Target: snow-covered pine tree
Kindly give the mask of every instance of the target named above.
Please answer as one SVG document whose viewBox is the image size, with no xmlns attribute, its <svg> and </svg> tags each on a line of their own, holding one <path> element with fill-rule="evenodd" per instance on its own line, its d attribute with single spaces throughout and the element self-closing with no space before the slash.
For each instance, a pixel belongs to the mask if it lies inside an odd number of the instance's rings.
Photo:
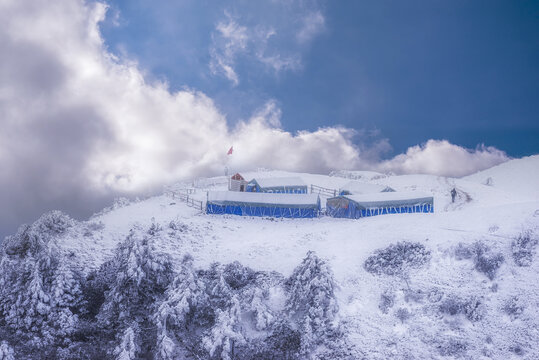
<svg viewBox="0 0 539 360">
<path fill-rule="evenodd" d="M 200 325 L 195 316 L 203 315 L 206 311 L 204 308 L 208 306 L 205 290 L 205 285 L 199 278 L 193 267 L 193 260 L 191 256 L 187 255 L 183 258 L 180 271 L 165 293 L 165 297 L 158 309 L 154 317 L 157 326 L 158 338 L 157 349 L 156 354 L 159 359 L 175 359 L 174 354 L 177 347 L 175 343 L 178 341 L 187 342 L 189 333 L 193 334 L 196 333 L 196 327 Z"/>
<path fill-rule="evenodd" d="M 114 261 L 116 262 L 117 274 L 111 289 L 105 295 L 105 301 L 98 316 L 99 322 L 111 332 L 116 333 L 121 332 L 134 322 L 141 329 L 146 330 L 142 333 L 134 335 L 141 340 L 140 348 L 144 351 L 151 351 L 151 347 L 155 345 L 157 338 L 156 327 L 150 316 L 155 312 L 154 307 L 161 299 L 173 276 L 172 265 L 168 257 L 157 252 L 153 244 L 155 236 L 151 236 L 139 229 L 133 229 L 127 238 L 117 249 Z"/>
<path fill-rule="evenodd" d="M 166 331 L 162 331 L 162 329 L 158 329 L 157 344 L 156 343 L 155 360 L 174 360 L 178 358 L 176 354 L 177 354 L 177 347 L 175 343 Z"/>
<path fill-rule="evenodd" d="M 313 251 L 309 251 L 300 265 L 294 269 L 293 273 L 287 281 L 287 285 L 289 290 L 289 295 L 286 305 L 286 309 L 293 321 L 297 321 L 302 329 L 302 349 L 312 348 L 318 342 L 322 342 L 327 335 L 334 329 L 334 323 L 338 310 L 338 306 L 335 295 L 336 285 L 333 274 L 328 264 L 317 256 Z"/>
<path fill-rule="evenodd" d="M 137 344 L 135 332 L 132 327 L 128 327 L 123 331 L 120 343 L 115 349 L 114 352 L 115 360 L 135 360 L 137 354 L 140 350 Z"/>
<path fill-rule="evenodd" d="M 254 319 L 255 327 L 258 331 L 262 331 L 268 328 L 274 320 L 275 317 L 271 310 L 266 303 L 267 297 L 263 289 L 258 287 L 253 290 L 250 305 L 254 315 Z"/>
<path fill-rule="evenodd" d="M 7 342 L 3 341 L 0 344 L 0 360 L 15 360 L 14 353 L 13 349 L 11 348 Z"/>
<path fill-rule="evenodd" d="M 217 309 L 217 316 L 215 324 L 212 328 L 207 336 L 203 340 L 203 345 L 210 355 L 212 357 L 218 354 L 217 358 L 224 360 L 230 360 L 235 358 L 235 347 L 246 343 L 246 342 L 241 325 L 241 312 L 239 300 L 236 296 L 233 296 L 231 300 L 231 306 L 226 310 L 221 310 Z"/>
<path fill-rule="evenodd" d="M 59 263 L 58 267 L 55 269 L 54 276 L 52 283 L 52 301 L 54 306 L 64 308 L 78 308 L 82 300 L 82 294 L 80 281 L 73 270 L 69 265 L 68 261 L 64 256 Z"/>
<path fill-rule="evenodd" d="M 16 302 L 12 305 L 6 318 L 8 324 L 17 334 L 29 337 L 33 346 L 42 347 L 50 344 L 53 340 L 53 332 L 48 325 L 48 319 L 51 309 L 51 299 L 44 288 L 43 280 L 43 276 L 38 262 L 31 257 L 26 259 L 27 286 L 21 288 L 18 296 Z"/>
<path fill-rule="evenodd" d="M 51 290 L 51 302 L 52 308 L 49 318 L 50 324 L 55 330 L 55 336 L 60 339 L 65 343 L 75 330 L 78 322 L 78 317 L 74 312 L 78 312 L 82 302 L 82 294 L 80 280 L 75 276 L 74 271 L 70 268 L 66 258 L 62 257 L 54 273 Z"/>
<path fill-rule="evenodd" d="M 224 310 L 230 307 L 233 291 L 226 280 L 223 273 L 224 269 L 222 265 L 218 263 L 213 263 L 208 271 L 204 272 L 203 277 L 208 297 L 212 307 L 216 309 Z"/>
<path fill-rule="evenodd" d="M 0 309 L 10 330 L 18 334 L 22 341 L 30 340 L 26 346 L 44 347 L 50 345 L 60 345 L 68 342 L 68 335 L 73 333 L 76 322 L 69 307 L 75 308 L 80 297 L 80 288 L 61 253 L 57 244 L 58 238 L 65 235 L 74 224 L 73 220 L 68 216 L 58 211 L 53 211 L 43 215 L 30 226 L 25 225 L 20 227 L 16 234 L 7 238 L 2 245 L 0 265 Z M 67 298 L 68 293 L 71 298 Z"/>
</svg>

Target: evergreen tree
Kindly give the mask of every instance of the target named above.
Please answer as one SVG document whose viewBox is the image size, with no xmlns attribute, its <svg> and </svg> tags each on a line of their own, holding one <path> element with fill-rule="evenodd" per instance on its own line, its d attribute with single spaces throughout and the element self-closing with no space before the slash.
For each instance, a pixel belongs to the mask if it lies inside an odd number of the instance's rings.
<svg viewBox="0 0 539 360">
<path fill-rule="evenodd" d="M 212 328 L 207 336 L 203 340 L 204 347 L 212 357 L 218 353 L 219 354 L 218 358 L 225 360 L 235 359 L 235 346 L 246 343 L 241 326 L 241 312 L 239 300 L 236 296 L 233 296 L 231 300 L 232 306 L 226 310 L 221 310 L 217 309 L 217 316 L 215 324 Z"/>
<path fill-rule="evenodd" d="M 53 341 L 53 333 L 48 324 L 48 318 L 51 308 L 51 298 L 44 289 L 42 274 L 38 263 L 31 257 L 26 259 L 25 264 L 24 271 L 21 275 L 25 278 L 26 286 L 17 287 L 25 282 L 18 282 L 12 290 L 12 292 L 17 292 L 17 295 L 13 302 L 6 304 L 7 310 L 5 318 L 7 325 L 19 335 L 29 338 L 33 346 L 42 347 Z"/>
<path fill-rule="evenodd" d="M 80 280 L 76 278 L 74 273 L 67 263 L 67 259 L 63 258 L 55 272 L 51 290 L 51 302 L 52 308 L 50 316 L 50 321 L 51 325 L 55 330 L 54 334 L 58 339 L 62 339 L 64 343 L 75 332 L 78 321 L 78 316 L 73 312 L 78 312 L 82 304 L 82 296 Z"/>
<path fill-rule="evenodd" d="M 233 291 L 227 282 L 224 276 L 223 270 L 223 266 L 217 263 L 213 263 L 208 271 L 203 278 L 206 283 L 206 289 L 208 296 L 210 302 L 213 307 L 223 310 L 229 308 L 231 305 L 231 300 Z"/>
<path fill-rule="evenodd" d="M 159 329 L 158 332 L 157 346 L 155 357 L 158 360 L 172 360 L 177 359 L 177 347 L 175 343 L 169 336 L 166 330 Z"/>
<path fill-rule="evenodd" d="M 116 347 L 114 351 L 114 355 L 116 360 L 136 360 L 136 355 L 139 351 L 135 337 L 135 332 L 132 327 L 128 327 L 123 333 L 122 335 L 120 344 Z"/>
<path fill-rule="evenodd" d="M 15 360 L 14 353 L 13 349 L 11 348 L 7 342 L 3 341 L 0 344 L 0 360 Z"/>
<path fill-rule="evenodd" d="M 250 304 L 254 315 L 254 319 L 255 327 L 258 331 L 262 331 L 268 328 L 274 320 L 274 315 L 266 304 L 266 295 L 263 289 L 256 287 L 253 292 L 252 298 Z"/>
<path fill-rule="evenodd" d="M 140 231 L 132 230 L 126 241 L 121 244 L 117 250 L 114 261 L 118 270 L 112 287 L 106 294 L 104 303 L 98 316 L 98 320 L 109 332 L 114 333 L 122 332 L 129 325 L 134 322 L 137 326 L 132 330 L 145 329 L 144 333 L 134 335 L 142 341 L 137 347 L 141 349 L 143 354 L 151 352 L 157 340 L 157 330 L 151 316 L 154 311 L 154 307 L 161 299 L 172 278 L 173 272 L 169 258 L 156 252 L 153 244 L 154 238 L 144 234 L 139 234 Z"/>
<path fill-rule="evenodd" d="M 293 320 L 297 321 L 300 325 L 302 330 L 302 348 L 303 352 L 312 347 L 319 341 L 323 341 L 334 329 L 334 322 L 338 311 L 338 307 L 335 295 L 336 284 L 330 267 L 313 252 L 309 251 L 306 257 L 298 267 L 296 267 L 287 283 L 289 290 L 289 295 L 286 305 L 286 309 Z"/>
<path fill-rule="evenodd" d="M 196 333 L 195 328 L 200 325 L 201 321 L 197 321 L 196 315 L 201 316 L 206 312 L 204 308 L 208 306 L 204 283 L 199 279 L 197 273 L 193 270 L 192 257 L 185 256 L 179 273 L 165 293 L 165 297 L 158 309 L 155 316 L 158 334 L 157 357 L 161 359 L 172 359 L 177 347 L 173 339 L 180 335 L 180 339 L 175 340 L 180 341 L 185 345 L 188 340 L 188 333 Z"/>
<path fill-rule="evenodd" d="M 42 348 L 46 346 L 67 344 L 76 327 L 77 320 L 71 311 L 79 305 L 81 296 L 79 278 L 75 278 L 64 257 L 57 246 L 57 238 L 64 235 L 75 222 L 66 215 L 56 210 L 42 216 L 30 226 L 22 226 L 14 236 L 8 237 L 2 245 L 0 264 L 0 311 L 8 328 L 19 336 L 22 341 L 29 341 L 25 346 Z"/>
</svg>

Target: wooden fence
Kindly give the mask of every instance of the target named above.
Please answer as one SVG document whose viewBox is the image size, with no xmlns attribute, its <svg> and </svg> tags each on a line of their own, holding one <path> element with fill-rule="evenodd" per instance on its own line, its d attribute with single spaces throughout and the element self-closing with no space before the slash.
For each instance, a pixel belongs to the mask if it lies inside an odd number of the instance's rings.
<svg viewBox="0 0 539 360">
<path fill-rule="evenodd" d="M 201 210 L 199 211 L 204 211 L 204 202 L 193 198 L 191 195 L 196 192 L 194 189 L 182 189 L 178 191 L 173 191 L 169 190 L 165 193 L 170 196 L 174 199 L 177 199 L 185 203 L 189 206 Z"/>
<path fill-rule="evenodd" d="M 338 193 L 336 189 L 332 189 L 326 188 L 311 184 L 310 188 L 310 192 L 312 193 L 316 193 L 322 196 L 330 197 L 334 197 L 337 196 Z"/>
</svg>

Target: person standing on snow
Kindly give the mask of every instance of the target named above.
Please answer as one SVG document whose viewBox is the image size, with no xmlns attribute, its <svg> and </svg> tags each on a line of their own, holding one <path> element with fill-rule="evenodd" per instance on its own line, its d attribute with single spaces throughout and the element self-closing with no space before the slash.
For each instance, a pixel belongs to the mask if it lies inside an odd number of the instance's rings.
<svg viewBox="0 0 539 360">
<path fill-rule="evenodd" d="M 451 191 L 452 204 L 453 203 L 455 202 L 455 199 L 457 192 L 455 188 L 454 187 Z"/>
</svg>

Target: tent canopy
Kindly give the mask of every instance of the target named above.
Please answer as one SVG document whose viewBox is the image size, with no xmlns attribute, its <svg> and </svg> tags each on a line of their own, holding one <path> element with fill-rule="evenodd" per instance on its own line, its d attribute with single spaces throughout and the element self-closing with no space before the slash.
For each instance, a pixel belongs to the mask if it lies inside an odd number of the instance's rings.
<svg viewBox="0 0 539 360">
<path fill-rule="evenodd" d="M 343 186 L 339 191 L 339 195 L 349 195 L 377 193 L 386 192 L 394 192 L 394 190 L 388 186 L 368 183 L 359 181 L 350 181 Z"/>
<path fill-rule="evenodd" d="M 434 210 L 433 197 L 424 193 L 412 191 L 413 192 L 384 192 L 371 194 L 353 195 L 342 195 L 328 199 L 326 206 L 327 214 L 333 217 L 346 218 L 358 218 L 370 216 L 389 214 L 416 213 L 432 213 Z"/>
<path fill-rule="evenodd" d="M 284 194 L 240 192 L 220 191 L 208 192 L 208 202 L 211 203 L 221 205 L 244 204 L 251 206 L 282 207 L 310 207 L 315 208 L 319 207 L 319 196 L 316 194 Z"/>
<path fill-rule="evenodd" d="M 433 203 L 433 197 L 425 193 L 411 191 L 406 192 L 383 192 L 370 194 L 350 195 L 343 195 L 341 196 L 352 201 L 364 208 L 366 208 L 412 205 L 428 203 Z"/>
<path fill-rule="evenodd" d="M 236 192 L 218 191 L 220 192 L 209 192 L 206 210 L 207 214 L 230 214 L 244 216 L 265 216 L 283 218 L 313 218 L 319 216 L 320 210 L 320 202 L 317 194 L 298 194 L 276 193 Z"/>
<path fill-rule="evenodd" d="M 251 192 L 270 192 L 293 193 L 307 193 L 307 186 L 300 177 L 280 177 L 278 178 L 264 178 L 252 179 L 247 185 L 246 191 Z"/>
</svg>

